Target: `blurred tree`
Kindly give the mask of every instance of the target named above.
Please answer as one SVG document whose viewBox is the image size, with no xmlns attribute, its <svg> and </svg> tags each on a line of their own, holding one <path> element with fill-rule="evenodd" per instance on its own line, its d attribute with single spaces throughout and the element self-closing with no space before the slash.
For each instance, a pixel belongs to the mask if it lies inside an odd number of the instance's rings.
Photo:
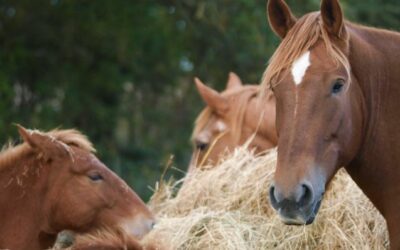
<svg viewBox="0 0 400 250">
<path fill-rule="evenodd" d="M 192 78 L 197 75 L 219 90 L 223 88 L 229 71 L 235 71 L 247 82 L 255 83 L 259 81 L 268 59 L 279 41 L 267 25 L 264 0 L 138 0 L 132 1 L 116 0 L 112 1 L 104 0 L 6 0 L 0 2 L 0 112 L 2 118 L 0 122 L 0 141 L 5 142 L 9 138 L 16 138 L 16 129 L 12 126 L 13 122 L 45 130 L 60 126 L 64 128 L 75 127 L 86 133 L 96 146 L 103 161 L 124 178 L 145 198 L 152 192 L 147 188 L 157 180 L 163 166 L 171 154 L 175 154 L 175 165 L 185 170 L 190 156 L 191 147 L 189 140 L 194 118 L 203 105 L 192 84 Z M 381 27 L 396 28 L 400 25 L 400 6 L 393 0 L 342 1 L 348 18 L 354 21 Z M 309 11 L 317 10 L 320 0 L 287 0 L 295 14 L 299 16 Z M 180 176 L 180 171 L 172 171 L 173 175 Z"/>
</svg>

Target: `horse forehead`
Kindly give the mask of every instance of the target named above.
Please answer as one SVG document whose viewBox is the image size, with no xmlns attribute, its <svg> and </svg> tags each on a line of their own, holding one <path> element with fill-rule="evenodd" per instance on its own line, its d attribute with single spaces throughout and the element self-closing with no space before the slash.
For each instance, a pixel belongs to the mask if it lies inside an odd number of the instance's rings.
<svg viewBox="0 0 400 250">
<path fill-rule="evenodd" d="M 218 133 L 225 132 L 223 131 L 227 130 L 228 125 L 227 124 L 222 118 L 217 118 L 214 120 L 210 121 L 210 122 L 199 135 L 199 136 L 203 136 L 206 137 L 206 136 L 210 137 L 213 133 L 217 132 Z"/>
<path fill-rule="evenodd" d="M 306 76 L 312 76 L 319 75 L 323 73 L 331 72 L 333 69 L 337 69 L 335 62 L 329 57 L 324 48 L 320 46 L 316 46 L 315 48 L 306 52 L 293 62 L 291 69 L 291 74 L 293 82 L 297 86 L 305 82 Z"/>
<path fill-rule="evenodd" d="M 217 117 L 219 118 L 214 118 L 208 121 L 207 125 L 198 133 L 195 137 L 196 140 L 204 142 L 209 142 L 207 141 L 211 140 L 212 135 L 216 132 L 219 133 L 226 131 L 228 128 L 227 122 L 222 119 L 223 118 Z"/>
<path fill-rule="evenodd" d="M 302 82 L 307 70 L 310 66 L 311 65 L 310 56 L 311 52 L 309 51 L 306 52 L 293 62 L 291 69 L 291 72 L 293 80 L 295 84 L 296 85 L 300 85 Z"/>
<path fill-rule="evenodd" d="M 219 132 L 224 132 L 227 128 L 227 127 L 226 123 L 222 120 L 217 120 L 216 124 L 215 125 L 215 129 Z"/>
</svg>

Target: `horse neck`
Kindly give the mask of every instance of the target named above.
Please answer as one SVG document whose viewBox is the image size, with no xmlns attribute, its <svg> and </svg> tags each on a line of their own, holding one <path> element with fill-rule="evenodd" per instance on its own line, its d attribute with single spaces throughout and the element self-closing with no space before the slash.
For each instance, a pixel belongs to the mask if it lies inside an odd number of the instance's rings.
<svg viewBox="0 0 400 250">
<path fill-rule="evenodd" d="M 367 114 L 367 132 L 366 136 L 370 136 L 376 132 L 375 122 L 381 117 L 388 116 L 387 111 L 392 112 L 393 107 L 389 106 L 394 103 L 397 104 L 397 98 L 400 94 L 400 85 L 396 83 L 400 80 L 400 71 L 397 69 L 400 64 L 400 33 L 393 32 L 354 25 L 349 25 L 350 34 L 350 54 L 349 59 L 351 66 L 352 73 L 356 78 L 361 89 L 365 104 L 368 112 Z M 397 107 L 395 107 L 394 111 L 398 111 Z"/>
<path fill-rule="evenodd" d="M 357 157 L 346 167 L 349 173 L 387 220 L 390 236 L 400 234 L 400 227 L 394 224 L 393 221 L 400 222 L 400 187 L 398 183 L 400 179 L 400 147 L 396 146 L 400 139 L 400 118 L 400 110 L 398 106 L 398 100 L 400 96 L 400 71 L 398 67 L 400 63 L 400 34 L 392 32 L 366 28 L 351 25 L 349 28 L 351 36 L 350 41 L 350 62 L 353 74 L 358 82 L 363 101 L 363 142 Z M 394 242 L 394 237 L 391 237 L 393 247 L 400 247 L 400 241 Z M 361 112 L 359 109 L 353 112 Z"/>
<path fill-rule="evenodd" d="M 46 181 L 49 175 L 45 170 L 46 166 L 41 164 L 32 156 L 24 158 L 16 159 L 12 165 L 0 169 L 0 189 L 2 189 L 0 197 L 0 218 L 2 218 L 2 223 L 0 223 L 0 245 L 10 246 L 11 249 L 43 249 L 43 245 L 41 245 L 41 241 L 49 242 L 49 238 L 40 233 L 45 219 L 43 212 L 44 197 L 46 193 Z"/>
</svg>

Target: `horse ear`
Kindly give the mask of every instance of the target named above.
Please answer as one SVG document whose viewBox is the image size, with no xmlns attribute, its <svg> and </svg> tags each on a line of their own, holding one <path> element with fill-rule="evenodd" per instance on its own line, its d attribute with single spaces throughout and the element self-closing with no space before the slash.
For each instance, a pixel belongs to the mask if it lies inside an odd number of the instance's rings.
<svg viewBox="0 0 400 250">
<path fill-rule="evenodd" d="M 220 94 L 216 91 L 208 87 L 197 78 L 194 79 L 194 80 L 199 93 L 202 98 L 207 105 L 212 109 L 220 114 L 221 114 L 225 113 L 228 109 L 228 104 L 226 98 L 225 98 Z"/>
<path fill-rule="evenodd" d="M 322 0 L 321 5 L 321 15 L 325 29 L 332 35 L 336 36 L 340 38 L 344 35 L 344 18 L 342 10 L 338 0 Z"/>
<path fill-rule="evenodd" d="M 285 2 L 284 0 L 268 0 L 267 7 L 267 14 L 270 25 L 273 30 L 279 37 L 283 39 L 287 34 L 292 27 L 293 27 L 297 20 L 295 16 L 292 13 L 289 7 Z"/>
<path fill-rule="evenodd" d="M 29 144 L 29 146 L 40 154 L 46 160 L 66 155 L 68 152 L 67 146 L 65 144 L 58 141 L 54 138 L 49 135 L 33 130 L 29 130 L 20 125 L 17 125 L 19 133 L 25 143 Z"/>
<path fill-rule="evenodd" d="M 19 133 L 24 142 L 28 144 L 33 148 L 37 148 L 40 146 L 40 142 L 41 141 L 37 140 L 38 135 L 33 135 L 35 132 L 31 130 L 29 130 L 18 124 L 15 126 L 17 126 Z"/>
<path fill-rule="evenodd" d="M 227 84 L 226 89 L 232 89 L 237 88 L 242 86 L 242 82 L 239 76 L 233 72 L 230 72 L 229 75 Z"/>
</svg>

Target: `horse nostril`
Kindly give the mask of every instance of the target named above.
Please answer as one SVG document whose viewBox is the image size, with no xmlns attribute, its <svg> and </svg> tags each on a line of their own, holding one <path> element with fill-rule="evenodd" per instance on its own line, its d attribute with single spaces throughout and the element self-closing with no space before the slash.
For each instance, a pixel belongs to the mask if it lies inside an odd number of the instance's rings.
<svg viewBox="0 0 400 250">
<path fill-rule="evenodd" d="M 271 185 L 269 192 L 270 200 L 272 207 L 276 208 L 277 207 L 279 202 L 278 201 L 276 197 L 275 190 L 275 186 L 273 185 Z"/>
<path fill-rule="evenodd" d="M 313 189 L 311 185 L 307 183 L 303 183 L 301 186 L 301 194 L 299 198 L 297 201 L 298 203 L 304 206 L 306 206 L 312 203 L 314 198 L 314 194 Z"/>
<path fill-rule="evenodd" d="M 270 201 L 273 208 L 277 210 L 280 208 L 291 209 L 297 207 L 307 207 L 314 202 L 314 193 L 312 185 L 307 182 L 303 182 L 303 183 L 298 185 L 294 190 L 287 195 L 281 192 L 279 187 L 272 185 L 269 190 Z"/>
</svg>

